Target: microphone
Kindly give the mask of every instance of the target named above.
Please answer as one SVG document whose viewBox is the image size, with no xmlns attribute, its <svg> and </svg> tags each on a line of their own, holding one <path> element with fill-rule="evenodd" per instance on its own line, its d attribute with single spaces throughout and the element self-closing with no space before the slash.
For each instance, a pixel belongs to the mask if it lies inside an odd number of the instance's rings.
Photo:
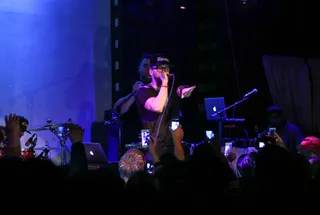
<svg viewBox="0 0 320 215">
<path fill-rule="evenodd" d="M 256 88 L 254 89 L 246 94 L 245 93 L 244 98 L 248 97 L 259 92 L 258 91 Z"/>
<path fill-rule="evenodd" d="M 25 144 L 25 146 L 29 146 L 33 141 L 33 139 L 36 135 L 37 134 L 33 134 L 27 141 Z"/>
<path fill-rule="evenodd" d="M 32 145 L 36 145 L 38 139 L 36 135 L 36 138 L 32 141 Z"/>
</svg>

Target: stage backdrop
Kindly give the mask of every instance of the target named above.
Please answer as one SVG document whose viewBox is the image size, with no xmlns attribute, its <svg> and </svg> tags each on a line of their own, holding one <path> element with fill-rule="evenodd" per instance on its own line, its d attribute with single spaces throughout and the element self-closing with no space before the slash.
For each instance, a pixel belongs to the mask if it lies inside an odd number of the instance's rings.
<svg viewBox="0 0 320 215">
<path fill-rule="evenodd" d="M 90 141 L 90 127 L 92 120 L 103 120 L 103 111 L 111 107 L 111 53 L 110 44 L 110 0 L 93 1 L 85 0 L 80 1 L 66 0 L 0 0 L 0 21 L 1 25 L 0 44 L 0 87 L 1 97 L 0 110 L 1 124 L 3 124 L 3 116 L 8 113 L 15 113 L 25 116 L 30 122 L 30 128 L 38 127 L 44 125 L 47 119 L 51 119 L 56 123 L 66 122 L 70 118 L 85 128 L 85 141 Z M 52 146 L 59 146 L 57 139 L 48 131 L 38 132 L 38 146 L 43 146 L 46 141 Z M 59 151 L 50 153 L 55 161 L 59 161 Z M 24 145 L 29 135 L 25 135 L 20 142 Z"/>
</svg>

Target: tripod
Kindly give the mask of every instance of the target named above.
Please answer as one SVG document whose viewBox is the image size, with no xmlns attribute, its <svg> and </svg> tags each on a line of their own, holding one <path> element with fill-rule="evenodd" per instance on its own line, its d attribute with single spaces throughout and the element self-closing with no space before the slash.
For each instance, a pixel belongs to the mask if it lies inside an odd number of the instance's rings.
<svg viewBox="0 0 320 215">
<path fill-rule="evenodd" d="M 70 152 L 66 145 L 66 140 L 68 139 L 69 135 L 69 129 L 65 127 L 59 127 L 55 129 L 51 129 L 49 130 L 59 138 L 59 142 L 61 146 L 61 166 L 63 166 L 67 164 L 66 152 L 66 150 L 69 154 Z M 45 155 L 47 155 L 49 151 L 48 152 L 44 151 L 47 149 L 43 150 Z"/>
</svg>

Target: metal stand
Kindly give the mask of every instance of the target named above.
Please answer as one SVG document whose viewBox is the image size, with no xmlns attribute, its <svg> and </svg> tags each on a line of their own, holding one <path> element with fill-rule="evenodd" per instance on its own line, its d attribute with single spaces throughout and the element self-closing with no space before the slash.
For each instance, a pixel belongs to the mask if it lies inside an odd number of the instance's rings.
<svg viewBox="0 0 320 215">
<path fill-rule="evenodd" d="M 45 148 L 39 155 L 38 158 L 45 160 L 48 160 L 48 153 L 51 151 Z"/>
<path fill-rule="evenodd" d="M 59 139 L 59 142 L 61 146 L 61 164 L 62 166 L 67 165 L 66 151 L 69 152 L 69 150 L 66 145 L 66 140 L 67 140 L 69 136 L 69 132 L 68 128 L 64 127 L 56 127 L 58 128 L 53 128 L 49 130 L 56 135 Z"/>
<path fill-rule="evenodd" d="M 243 97 L 243 99 L 239 101 L 238 101 L 231 105 L 217 112 L 210 116 L 213 118 L 217 116 L 219 116 L 218 125 L 218 130 L 220 145 L 222 142 L 222 137 L 223 127 L 223 123 L 225 120 L 224 116 L 224 112 L 238 105 L 239 104 L 240 104 L 248 99 L 250 97 L 246 96 L 248 97 Z"/>
<path fill-rule="evenodd" d="M 67 137 L 62 140 L 60 140 L 61 150 L 61 163 L 62 167 L 63 165 L 67 165 L 66 151 L 68 151 L 69 153 L 69 151 L 66 145 L 66 141 Z"/>
</svg>

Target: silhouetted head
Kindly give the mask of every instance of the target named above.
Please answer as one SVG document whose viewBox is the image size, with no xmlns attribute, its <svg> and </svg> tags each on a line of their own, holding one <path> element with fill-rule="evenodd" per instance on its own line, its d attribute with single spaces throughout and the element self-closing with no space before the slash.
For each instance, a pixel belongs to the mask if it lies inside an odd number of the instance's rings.
<svg viewBox="0 0 320 215">
<path fill-rule="evenodd" d="M 145 84 L 147 84 L 151 82 L 151 77 L 149 73 L 150 67 L 150 63 L 152 56 L 151 54 L 145 54 L 141 59 L 138 70 L 140 75 L 140 80 Z"/>
<path fill-rule="evenodd" d="M 267 109 L 268 119 L 269 125 L 272 127 L 282 127 L 285 121 L 285 119 L 283 115 L 283 111 L 277 106 L 272 106 Z"/>
</svg>

